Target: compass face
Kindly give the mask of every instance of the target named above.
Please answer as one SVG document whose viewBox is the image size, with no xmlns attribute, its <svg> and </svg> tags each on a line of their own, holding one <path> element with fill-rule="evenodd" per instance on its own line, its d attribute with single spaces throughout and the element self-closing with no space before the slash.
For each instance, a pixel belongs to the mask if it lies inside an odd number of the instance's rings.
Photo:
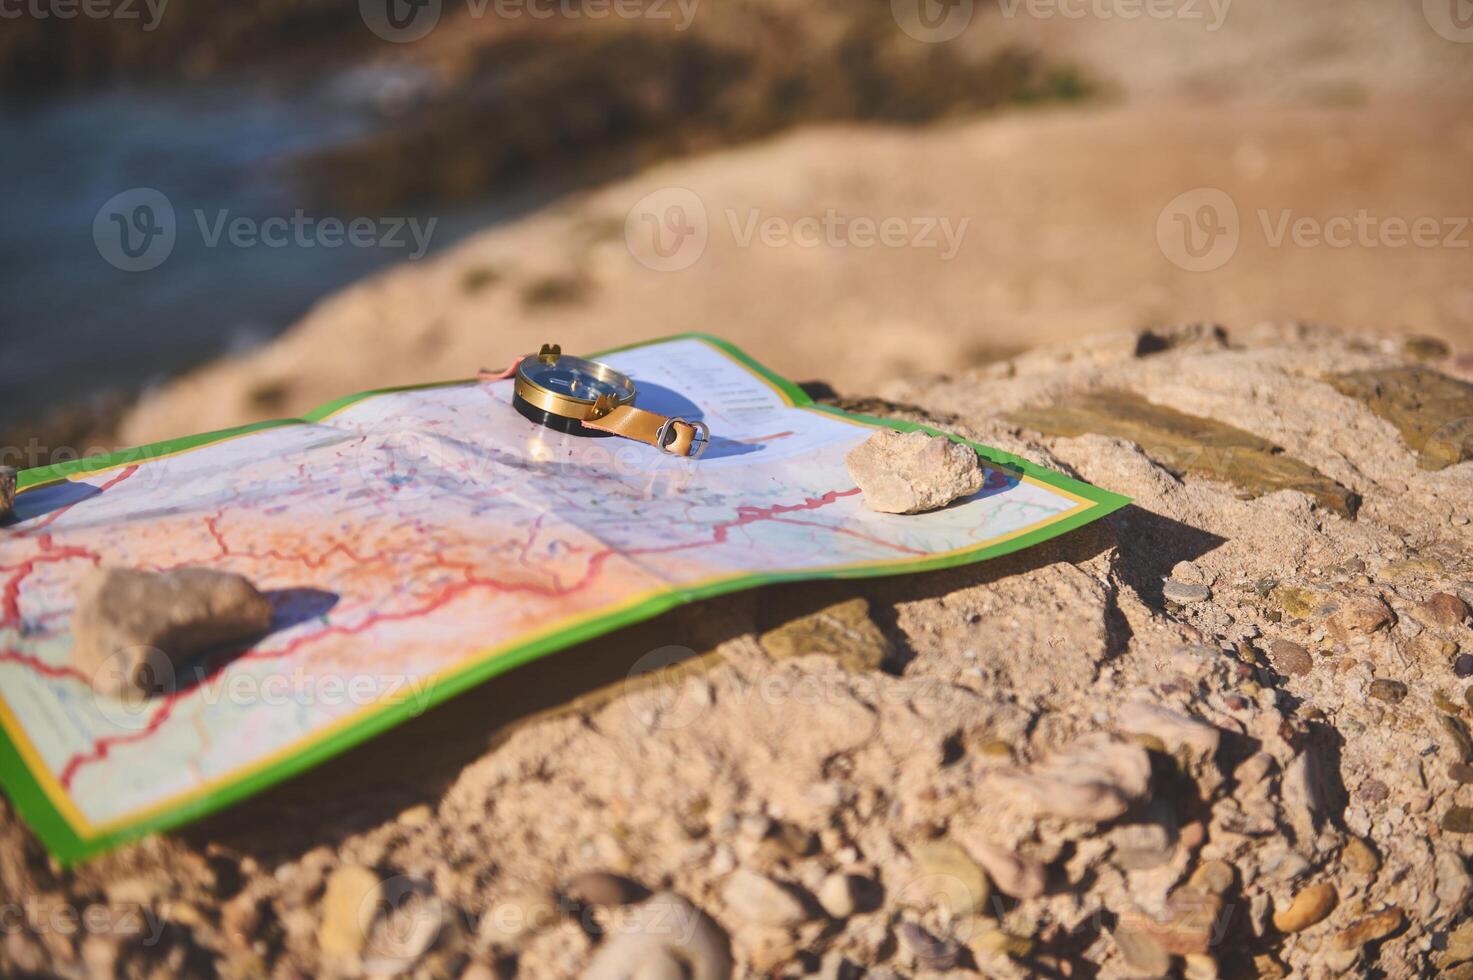
<svg viewBox="0 0 1473 980">
<path fill-rule="evenodd" d="M 549 363 L 534 357 L 527 357 L 518 368 L 525 380 L 548 392 L 582 402 L 592 403 L 601 396 L 610 396 L 618 403 L 630 402 L 634 395 L 634 384 L 630 379 L 607 367 L 578 357 L 564 355 Z"/>
</svg>

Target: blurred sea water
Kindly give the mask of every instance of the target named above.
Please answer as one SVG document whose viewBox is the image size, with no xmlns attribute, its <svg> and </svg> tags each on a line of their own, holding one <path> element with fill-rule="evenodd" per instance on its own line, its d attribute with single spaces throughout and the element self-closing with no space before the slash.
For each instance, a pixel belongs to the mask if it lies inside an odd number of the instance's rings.
<svg viewBox="0 0 1473 980">
<path fill-rule="evenodd" d="M 294 155 L 364 135 L 381 119 L 382 94 L 402 80 L 365 77 L 360 70 L 291 93 L 251 84 L 124 89 L 0 110 L 0 166 L 5 176 L 0 244 L 0 429 L 107 390 L 133 392 L 215 357 L 249 348 L 281 332 L 324 295 L 387 265 L 439 249 L 467 233 L 520 209 L 514 200 L 476 202 L 450 210 L 411 206 L 395 214 L 346 214 L 316 205 L 294 189 L 288 164 Z M 173 243 L 132 272 L 116 235 L 131 235 L 136 249 L 168 218 L 172 210 Z M 121 196 L 125 206 L 119 217 L 99 212 Z M 345 232 L 354 220 L 365 233 L 356 245 Z M 141 212 L 127 201 L 168 202 Z"/>
</svg>

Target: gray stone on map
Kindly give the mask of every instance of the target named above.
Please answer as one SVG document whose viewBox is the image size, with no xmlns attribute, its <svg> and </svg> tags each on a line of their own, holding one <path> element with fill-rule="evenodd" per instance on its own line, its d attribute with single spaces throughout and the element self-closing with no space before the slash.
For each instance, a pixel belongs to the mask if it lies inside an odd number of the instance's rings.
<svg viewBox="0 0 1473 980">
<path fill-rule="evenodd" d="M 863 493 L 866 504 L 871 510 L 885 513 L 906 514 L 935 510 L 981 489 L 985 478 L 977 454 L 966 445 L 918 431 L 904 433 L 883 428 L 847 455 L 845 463 L 849 473 Z"/>
<path fill-rule="evenodd" d="M 184 568 L 162 573 L 102 566 L 88 573 L 79 586 L 73 621 L 73 666 L 90 676 L 95 690 L 112 695 L 154 694 L 169 687 L 179 668 L 193 655 L 213 647 L 261 634 L 271 627 L 273 612 L 271 604 L 244 576 L 207 568 Z"/>
<path fill-rule="evenodd" d="M 17 480 L 17 472 L 15 468 L 7 466 L 0 466 L 0 521 L 5 520 L 12 514 Z"/>
</svg>

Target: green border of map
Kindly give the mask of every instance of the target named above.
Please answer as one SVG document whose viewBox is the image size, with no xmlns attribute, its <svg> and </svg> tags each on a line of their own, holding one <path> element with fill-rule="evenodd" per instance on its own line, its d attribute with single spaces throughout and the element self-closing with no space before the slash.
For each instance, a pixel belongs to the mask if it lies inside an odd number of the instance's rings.
<svg viewBox="0 0 1473 980">
<path fill-rule="evenodd" d="M 790 572 L 738 574 L 689 587 L 676 586 L 634 605 L 579 620 L 507 647 L 476 656 L 440 675 L 422 700 L 388 702 L 351 725 L 314 737 L 277 764 L 228 780 L 211 792 L 142 818 L 111 823 L 108 830 L 89 837 L 78 832 L 49 796 L 8 734 L 0 730 L 0 785 L 58 863 L 69 865 L 147 834 L 182 826 L 299 774 L 464 691 L 527 662 L 658 615 L 676 606 L 750 588 L 792 581 L 872 577 L 956 567 L 1028 548 L 1105 516 L 1130 503 L 1127 498 L 1068 477 L 1015 456 L 918 423 L 861 415 L 818 403 L 794 383 L 773 372 L 730 343 L 703 333 L 693 332 L 618 347 L 593 356 L 678 340 L 695 339 L 713 346 L 777 388 L 794 407 L 829 414 L 866 425 L 941 435 L 973 448 L 986 461 L 1085 499 L 1091 506 L 1026 534 L 944 555 L 899 562 Z M 80 475 L 171 455 L 272 428 L 317 422 L 355 403 L 384 394 L 473 383 L 467 380 L 372 390 L 336 399 L 297 419 L 275 420 L 155 443 L 102 456 L 90 457 L 23 471 L 18 477 L 18 493 Z"/>
</svg>

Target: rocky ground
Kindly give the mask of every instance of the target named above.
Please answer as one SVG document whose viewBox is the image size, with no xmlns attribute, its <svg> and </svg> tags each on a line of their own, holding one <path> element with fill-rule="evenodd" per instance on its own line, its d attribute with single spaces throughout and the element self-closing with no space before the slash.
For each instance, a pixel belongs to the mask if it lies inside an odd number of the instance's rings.
<svg viewBox="0 0 1473 980">
<path fill-rule="evenodd" d="M 1466 601 L 1473 599 L 1473 387 L 1450 378 L 1446 347 L 1272 324 L 1232 334 L 1206 327 L 1118 335 L 1028 354 L 929 383 L 895 382 L 855 407 L 929 421 L 1134 497 L 1135 506 L 1048 545 L 973 567 L 917 576 L 756 592 L 705 603 L 520 669 L 263 798 L 173 836 L 148 840 L 70 871 L 56 870 L 7 806 L 0 813 L 0 886 L 24 911 L 7 918 L 0 973 L 279 976 L 386 974 L 541 977 L 1331 976 L 1473 975 L 1473 927 L 1463 922 L 1470 891 L 1473 638 Z M 96 928 L 60 929 L 57 909 L 91 910 Z"/>
</svg>

